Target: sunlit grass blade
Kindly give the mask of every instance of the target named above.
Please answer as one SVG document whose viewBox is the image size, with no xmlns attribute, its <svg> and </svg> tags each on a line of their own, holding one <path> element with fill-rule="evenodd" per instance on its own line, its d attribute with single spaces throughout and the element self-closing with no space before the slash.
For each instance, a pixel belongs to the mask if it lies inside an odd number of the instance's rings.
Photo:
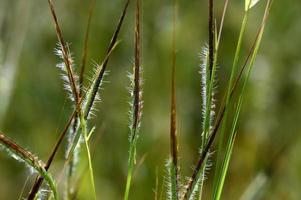
<svg viewBox="0 0 301 200">
<path fill-rule="evenodd" d="M 58 199 L 56 187 L 56 185 L 53 179 L 49 173 L 45 170 L 45 164 L 34 155 L 30 152 L 26 150 L 22 147 L 20 146 L 12 140 L 7 137 L 1 132 L 0 133 L 0 146 L 1 146 L 8 152 L 10 156 L 21 162 L 23 162 L 39 173 L 40 176 L 44 177 L 44 178 L 49 186 L 53 194 L 55 199 Z"/>
<path fill-rule="evenodd" d="M 188 199 L 188 195 L 190 194 L 193 187 L 201 170 L 205 160 L 209 153 L 209 150 L 213 143 L 216 137 L 222 123 L 222 121 L 224 117 L 226 109 L 226 95 L 228 94 L 225 94 L 217 116 L 213 127 L 211 131 L 211 133 L 203 150 L 202 151 L 200 156 L 194 168 L 192 175 L 185 186 L 185 190 L 183 193 L 183 199 Z M 243 72 L 244 72 L 247 66 L 247 64 L 251 57 L 252 50 L 251 50 L 246 59 L 237 76 L 230 91 L 230 100 L 232 97 L 234 92 L 237 90 L 239 81 L 241 80 Z M 254 47 L 256 44 L 256 40 L 253 45 Z M 253 46 L 252 49 L 254 48 Z"/>
<path fill-rule="evenodd" d="M 228 119 L 230 103 L 231 90 L 233 86 L 235 79 L 235 77 L 237 73 L 239 60 L 241 53 L 241 49 L 243 41 L 243 38 L 246 30 L 249 13 L 248 11 L 245 11 L 241 26 L 237 44 L 233 62 L 231 70 L 231 73 L 229 81 L 227 86 L 226 95 L 225 108 L 224 119 L 222 120 L 222 124 L 220 134 L 217 150 L 216 163 L 215 173 L 214 178 L 214 182 L 213 186 L 215 191 L 217 190 L 216 185 L 217 187 L 216 181 L 217 183 L 220 176 L 222 162 L 224 143 L 225 133 Z M 215 192 L 212 193 L 215 194 Z"/>
<path fill-rule="evenodd" d="M 224 159 L 222 164 L 221 169 L 216 187 L 217 188 L 214 193 L 213 199 L 219 200 L 221 197 L 221 195 L 225 179 L 228 169 L 235 140 L 236 134 L 236 129 L 243 101 L 243 99 L 245 95 L 246 86 L 247 82 L 249 79 L 258 51 L 261 41 L 265 27 L 265 25 L 268 15 L 270 7 L 270 0 L 268 0 L 267 3 L 261 26 L 255 41 L 255 45 L 252 51 L 252 56 L 251 56 L 249 65 L 247 67 L 246 77 L 243 83 L 243 86 L 241 91 L 239 97 L 238 103 L 236 107 L 232 126 L 229 137 L 226 147 L 226 151 Z"/>
<path fill-rule="evenodd" d="M 250 9 L 256 5 L 260 0 L 245 0 L 245 9 L 246 11 Z"/>
</svg>

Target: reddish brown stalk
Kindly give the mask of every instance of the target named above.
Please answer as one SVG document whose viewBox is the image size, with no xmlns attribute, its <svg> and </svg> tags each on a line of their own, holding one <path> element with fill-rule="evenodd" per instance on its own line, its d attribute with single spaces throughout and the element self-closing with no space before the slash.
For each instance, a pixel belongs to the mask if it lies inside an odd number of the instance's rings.
<svg viewBox="0 0 301 200">
<path fill-rule="evenodd" d="M 88 53 L 88 43 L 90 30 L 90 26 L 92 17 L 93 11 L 95 4 L 95 0 L 91 0 L 90 3 L 90 8 L 89 8 L 87 24 L 84 39 L 84 43 L 83 48 L 81 65 L 80 69 L 79 84 L 79 93 L 80 97 L 82 97 L 84 92 L 83 89 L 84 75 L 86 66 L 86 62 Z M 76 116 L 74 118 L 72 129 L 73 133 L 72 131 L 71 135 L 74 135 L 76 131 L 79 121 L 78 115 L 76 112 Z"/>
<path fill-rule="evenodd" d="M 193 185 L 197 179 L 197 176 L 202 166 L 204 161 L 207 156 L 217 134 L 219 127 L 224 116 L 225 110 L 226 110 L 225 99 L 226 101 L 225 95 L 217 118 L 208 141 L 204 149 L 201 154 L 199 159 L 193 171 L 193 173 L 187 184 L 187 186 L 183 196 L 184 198 L 182 199 L 186 199 L 189 192 L 192 188 Z M 255 48 L 256 44 L 263 29 L 267 20 L 269 12 L 271 6 L 271 2 L 272 1 L 268 0 L 265 11 L 262 23 L 258 31 L 255 39 L 243 66 L 238 76 L 235 81 L 230 93 L 230 99 L 231 99 L 238 86 L 238 83 L 241 79 L 243 73 L 252 54 Z"/>
<path fill-rule="evenodd" d="M 128 6 L 130 2 L 130 0 L 127 0 L 121 16 L 117 25 L 117 27 L 113 35 L 107 50 L 107 55 L 113 49 L 116 44 L 118 38 L 123 22 L 126 15 Z M 85 116 L 85 118 L 87 118 L 94 103 L 99 86 L 102 80 L 105 73 L 106 68 L 109 60 L 109 58 L 105 60 L 102 66 L 101 73 L 100 71 L 98 78 L 97 76 L 96 85 L 97 86 L 93 91 L 92 98 L 89 105 L 88 106 L 88 111 Z"/>
<path fill-rule="evenodd" d="M 212 73 L 214 62 L 214 55 L 215 43 L 214 39 L 215 37 L 214 16 L 214 5 L 213 0 L 209 0 L 209 13 L 208 22 L 208 26 L 209 34 L 208 32 L 209 38 L 209 62 L 210 78 Z"/>
<path fill-rule="evenodd" d="M 48 171 L 49 167 L 50 167 L 55 156 L 58 150 L 58 149 L 62 142 L 73 120 L 76 113 L 76 110 L 74 110 L 66 125 L 64 129 L 60 135 L 51 153 L 45 166 L 45 170 Z M 33 200 L 35 197 L 41 186 L 44 179 L 43 177 L 39 176 L 38 175 L 33 186 L 27 198 L 29 200 Z"/>
<path fill-rule="evenodd" d="M 171 140 L 170 147 L 172 162 L 172 164 L 175 169 L 176 183 L 176 190 L 177 196 L 179 195 L 178 186 L 179 169 L 178 162 L 178 143 L 177 138 L 176 117 L 176 91 L 175 84 L 176 64 L 176 25 L 177 5 L 176 0 L 174 2 L 173 27 L 172 38 L 172 60 L 171 81 L 171 103 L 170 124 L 170 142 Z"/>
<path fill-rule="evenodd" d="M 133 94 L 134 92 L 133 107 L 134 105 L 133 120 L 132 129 L 133 131 L 132 140 L 135 138 L 137 129 L 138 128 L 141 114 L 141 89 L 140 82 L 141 84 L 140 69 L 141 44 L 140 25 L 140 0 L 137 0 L 136 7 L 136 14 L 135 19 L 136 17 L 135 34 L 135 54 L 134 73 L 134 89 Z"/>
<path fill-rule="evenodd" d="M 70 80 L 71 87 L 75 102 L 78 103 L 79 101 L 79 95 L 78 90 L 76 84 L 74 73 L 72 68 L 72 64 L 70 59 L 69 58 L 69 52 L 68 52 L 66 44 L 63 38 L 62 32 L 60 26 L 59 26 L 56 14 L 52 0 L 48 0 L 49 5 L 54 22 L 57 36 L 60 44 L 63 56 L 64 62 L 66 66 L 68 76 L 69 82 Z"/>
<path fill-rule="evenodd" d="M 6 136 L 5 135 L 5 134 L 0 131 L 0 140 L 3 145 L 7 147 L 10 151 L 14 151 L 24 159 L 26 159 L 30 160 L 31 163 L 36 163 L 40 168 L 40 166 L 43 167 L 45 166 L 45 164 L 38 160 L 36 156 L 35 156 L 30 152 L 25 149 L 19 145 L 11 139 Z"/>
<path fill-rule="evenodd" d="M 88 43 L 90 30 L 90 26 L 92 17 L 93 11 L 95 4 L 95 0 L 91 0 L 90 2 L 90 6 L 89 10 L 87 24 L 84 39 L 83 52 L 82 52 L 81 69 L 79 78 L 80 92 L 80 96 L 82 96 L 82 91 L 84 79 L 85 68 L 86 64 L 88 49 Z"/>
<path fill-rule="evenodd" d="M 52 15 L 54 19 L 56 29 L 59 40 L 62 47 L 65 64 L 71 68 L 70 60 L 68 58 L 66 62 L 65 57 L 67 57 L 67 51 L 66 46 L 61 44 L 65 44 L 62 35 L 61 30 L 58 24 L 56 15 L 54 9 L 53 5 L 52 0 L 48 0 L 51 10 Z M 47 165 L 48 166 L 46 170 L 48 170 L 55 156 L 58 149 L 61 144 L 64 137 L 65 136 L 68 129 L 71 124 L 72 120 L 76 114 L 76 109 L 72 114 L 68 122 L 65 127 L 64 131 L 61 133 L 59 138 L 48 160 Z M 126 5 L 124 9 L 115 32 L 110 43 L 108 50 L 108 54 L 106 57 L 105 62 L 107 65 L 108 59 L 108 58 L 113 48 L 115 47 L 122 23 L 125 16 L 126 12 L 129 2 L 129 0 L 127 0 Z M 39 189 L 42 183 L 43 179 L 42 177 L 38 177 L 40 178 L 36 179 L 35 183 L 28 198 L 28 200 L 32 200 L 35 196 Z M 78 101 L 77 106 L 78 108 L 83 99 L 79 97 L 79 103 Z"/>
</svg>

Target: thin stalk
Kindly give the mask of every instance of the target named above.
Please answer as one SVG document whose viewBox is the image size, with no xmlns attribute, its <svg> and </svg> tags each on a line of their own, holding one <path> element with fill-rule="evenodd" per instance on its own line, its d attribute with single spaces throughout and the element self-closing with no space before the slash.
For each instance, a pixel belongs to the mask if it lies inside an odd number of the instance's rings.
<svg viewBox="0 0 301 200">
<path fill-rule="evenodd" d="M 169 166 L 170 179 L 171 189 L 170 187 L 171 196 L 171 200 L 175 200 L 179 199 L 179 174 L 178 153 L 178 148 L 176 120 L 176 92 L 175 85 L 176 63 L 176 24 L 177 6 L 177 2 L 178 1 L 174 0 L 173 24 L 172 39 L 172 60 L 171 81 L 171 101 L 170 122 L 170 150 L 171 162 Z"/>
<path fill-rule="evenodd" d="M 208 26 L 209 44 L 209 64 L 210 76 L 208 77 L 211 77 L 214 63 L 215 39 L 215 35 L 214 18 L 214 1 L 212 0 L 208 0 L 209 4 L 209 11 L 208 22 Z"/>
<path fill-rule="evenodd" d="M 84 117 L 83 111 L 80 112 L 79 117 L 80 122 L 79 125 L 81 131 L 78 132 L 81 134 L 76 134 L 77 137 L 73 139 L 77 140 L 78 142 L 81 135 L 84 139 L 85 143 L 85 147 L 87 155 L 89 169 L 90 183 L 92 188 L 93 198 L 96 200 L 96 194 L 94 178 L 93 172 L 93 168 L 91 158 L 91 156 L 88 143 L 90 135 L 90 134 L 87 129 L 87 121 Z M 76 147 L 76 144 L 78 143 L 72 143 L 72 145 L 68 155 L 67 160 L 67 161 L 70 166 L 70 161 L 73 165 L 73 153 Z M 72 192 L 70 192 L 71 179 L 73 174 L 70 170 L 71 170 L 69 166 L 69 172 L 67 180 L 68 192 L 68 197 L 71 196 L 72 196 Z"/>
<path fill-rule="evenodd" d="M 226 94 L 226 102 L 225 106 L 226 106 L 224 117 L 222 124 L 219 141 L 217 149 L 216 165 L 216 169 L 214 178 L 214 182 L 218 182 L 219 180 L 220 170 L 221 164 L 220 164 L 222 157 L 222 151 L 224 144 L 224 139 L 228 116 L 228 110 L 230 106 L 228 106 L 230 102 L 230 98 L 231 88 L 232 88 L 234 83 L 235 75 L 237 72 L 238 63 L 241 52 L 241 48 L 243 40 L 243 38 L 246 28 L 249 12 L 245 11 L 240 31 L 236 49 L 234 58 L 230 77 Z M 214 190 L 213 194 L 215 194 L 217 189 L 215 183 L 214 185 Z"/>
<path fill-rule="evenodd" d="M 63 38 L 62 32 L 60 26 L 59 26 L 56 14 L 53 3 L 53 0 L 48 0 L 48 2 L 51 12 L 55 26 L 56 32 L 61 48 L 64 61 L 66 68 L 69 81 L 71 85 L 71 87 L 73 94 L 74 99 L 76 103 L 77 106 L 79 101 L 79 94 L 75 79 L 75 76 L 72 67 L 71 67 L 72 65 L 70 60 L 69 57 L 68 49 L 65 42 Z M 80 110 L 78 107 L 78 111 Z"/>
<path fill-rule="evenodd" d="M 24 191 L 25 193 L 25 188 L 26 188 L 28 183 L 31 176 L 30 175 L 28 176 L 27 177 L 25 181 L 19 196 L 18 200 L 20 200 L 25 199 L 23 197 Z"/>
<path fill-rule="evenodd" d="M 90 183 L 92 188 L 93 196 L 94 200 L 96 200 L 96 194 L 94 178 L 92 162 L 91 156 L 89 148 L 88 137 L 87 125 L 87 121 L 84 118 L 82 113 L 80 116 L 80 121 L 82 133 L 83 136 L 85 141 L 85 145 L 87 156 L 89 169 Z"/>
<path fill-rule="evenodd" d="M 135 76 L 131 80 L 132 91 L 130 91 L 132 98 L 133 96 L 132 105 L 132 112 L 131 119 L 132 123 L 130 126 L 131 131 L 129 140 L 130 140 L 129 156 L 128 161 L 128 169 L 124 199 L 125 200 L 129 200 L 129 195 L 132 177 L 133 172 L 136 158 L 136 149 L 138 137 L 141 118 L 142 101 L 141 100 L 142 96 L 141 89 L 141 41 L 140 18 L 140 0 L 136 0 L 136 4 L 135 25 L 135 48 L 134 52 L 135 56 L 135 61 L 133 71 L 133 76 Z"/>
<path fill-rule="evenodd" d="M 110 50 L 105 57 L 103 62 L 101 65 L 97 65 L 95 76 L 93 81 L 85 95 L 84 102 L 83 100 L 83 104 L 81 107 L 83 111 L 84 112 L 80 113 L 84 115 L 84 120 L 88 121 L 88 117 L 91 111 L 91 109 L 90 105 L 93 105 L 95 100 L 95 96 L 94 98 L 93 95 L 97 95 L 100 85 L 102 81 L 98 82 L 99 80 L 99 75 L 103 69 L 105 64 L 106 63 L 107 63 L 109 59 L 111 54 L 115 48 L 117 44 L 117 41 L 112 48 Z M 69 168 L 67 186 L 69 187 L 71 182 L 71 178 L 73 173 L 72 170 L 74 163 L 74 153 L 81 136 L 80 132 L 78 131 L 79 125 L 77 125 L 74 129 L 75 134 L 71 143 L 68 149 L 66 162 L 68 163 Z M 68 195 L 70 192 L 69 190 Z M 72 195 L 71 193 L 69 196 Z M 81 116 L 78 117 L 81 118 Z"/>
<path fill-rule="evenodd" d="M 136 143 L 136 138 L 135 140 L 131 142 L 129 152 L 128 169 L 126 184 L 125 192 L 124 196 L 124 200 L 128 200 L 129 199 L 129 195 L 131 183 L 133 171 L 135 161 L 136 153 L 136 147 L 135 149 Z"/>
<path fill-rule="evenodd" d="M 78 199 L 78 194 L 81 186 L 84 182 L 83 181 L 84 176 L 87 170 L 88 172 L 89 168 L 89 165 L 87 162 L 79 174 L 78 178 L 75 180 L 75 184 L 74 191 L 72 195 L 73 196 L 69 196 L 69 200 L 74 200 Z M 103 135 L 102 134 L 98 134 L 92 145 L 93 145 L 92 148 L 90 143 L 89 145 L 89 149 L 91 157 L 92 159 L 96 152 L 97 145 L 100 139 Z M 89 135 L 91 135 L 95 130 L 93 127 L 90 131 Z M 89 141 L 89 136 L 88 138 L 88 143 Z M 103 128 L 102 126 L 101 130 Z M 103 133 L 103 131 L 100 132 Z"/>
<path fill-rule="evenodd" d="M 195 166 L 191 177 L 188 182 L 187 182 L 185 191 L 183 193 L 183 198 L 181 199 L 187 199 L 188 195 L 193 187 L 193 186 L 197 180 L 197 177 L 207 156 L 209 152 L 209 150 L 213 143 L 216 137 L 222 121 L 223 120 L 226 108 L 226 94 L 225 94 L 216 119 L 210 135 L 206 144 Z M 232 88 L 230 94 L 230 100 L 237 88 L 239 81 L 240 81 L 244 71 L 245 71 L 248 62 L 251 57 L 253 51 L 255 47 L 257 40 L 259 36 L 259 31 L 248 55 L 235 80 Z"/>
<path fill-rule="evenodd" d="M 101 65 L 97 65 L 97 67 L 94 79 L 87 92 L 85 95 L 85 99 L 83 107 L 84 107 L 83 110 L 84 118 L 87 119 L 95 102 L 96 97 L 98 93 L 100 85 L 102 82 L 109 59 L 112 52 L 116 46 L 117 45 L 117 41 L 122 25 L 127 12 L 127 9 L 130 2 L 130 0 L 127 0 L 120 18 L 115 31 L 113 35 L 110 43 L 105 57 L 104 60 Z M 78 132 L 76 135 L 75 135 L 68 153 L 68 160 L 72 159 L 72 155 L 76 146 L 78 143 L 80 136 Z"/>
<path fill-rule="evenodd" d="M 68 130 L 75 115 L 76 111 L 74 111 L 66 124 L 64 129 L 60 135 L 49 157 L 45 166 L 45 170 L 48 171 L 49 168 L 52 163 L 53 160 L 58 150 L 58 149 L 62 142 Z M 40 177 L 37 177 L 33 186 L 30 192 L 28 197 L 27 198 L 28 200 L 32 200 L 35 198 L 38 191 L 42 184 L 44 178 L 42 176 L 38 176 Z"/>
<path fill-rule="evenodd" d="M 88 137 L 87 128 L 87 122 L 83 115 L 83 112 L 81 108 L 80 99 L 77 86 L 76 86 L 74 74 L 72 70 L 72 65 L 70 60 L 69 57 L 66 45 L 64 41 L 60 27 L 59 27 L 57 19 L 52 0 L 48 0 L 48 1 L 55 24 L 56 31 L 61 47 L 62 53 L 67 71 L 68 76 L 71 87 L 75 101 L 77 110 L 76 116 L 77 114 L 80 120 L 80 125 L 83 137 L 84 137 L 87 151 L 87 155 L 89 164 L 89 168 L 91 183 L 93 194 L 94 199 L 96 200 L 96 195 L 94 182 L 93 171 L 91 160 L 90 152 L 89 150 L 87 138 Z M 86 37 L 86 44 L 84 45 L 87 45 L 88 38 L 89 28 L 90 23 L 88 23 L 88 25 Z M 85 61 L 86 54 L 85 56 L 84 54 L 83 60 Z M 89 16 L 89 22 L 91 18 L 91 17 L 92 16 Z M 93 11 L 90 11 L 90 15 L 91 15 L 92 12 Z"/>
<path fill-rule="evenodd" d="M 25 149 L 9 138 L 5 136 L 1 131 L 0 134 L 0 145 L 4 147 L 4 149 L 8 151 L 12 157 L 16 158 L 19 161 L 21 161 L 25 163 L 36 171 L 42 176 L 44 177 L 52 192 L 54 196 L 54 199 L 57 200 L 58 198 L 56 187 L 56 185 L 50 174 L 45 170 L 45 164 L 34 155 L 30 152 Z"/>
<path fill-rule="evenodd" d="M 215 35 L 215 41 L 217 42 L 210 42 L 208 43 L 215 46 L 215 50 L 213 52 L 213 58 L 214 58 L 212 70 L 212 75 L 211 79 L 207 77 L 209 77 L 208 69 L 209 59 L 207 59 L 206 64 L 206 80 L 207 78 L 206 83 L 210 82 L 209 84 L 205 84 L 206 88 L 206 101 L 205 114 L 204 125 L 203 130 L 202 145 L 201 149 L 204 149 L 204 147 L 207 141 L 209 135 L 210 129 L 210 120 L 211 122 L 213 116 L 210 116 L 212 111 L 213 91 L 215 74 L 217 63 L 218 52 L 224 21 L 225 16 L 228 6 L 228 1 L 230 0 L 225 0 L 222 17 L 221 20 L 219 30 L 217 36 L 217 29 L 214 25 L 212 19 L 213 17 L 214 19 L 213 2 L 209 2 L 209 29 L 208 27 L 209 33 L 209 38 L 213 38 L 213 35 Z M 200 182 L 198 186 L 198 184 L 194 184 L 193 188 L 188 196 L 191 198 L 198 195 L 194 193 L 199 193 L 199 199 L 201 199 L 202 195 L 203 183 L 204 179 L 204 175 L 206 167 L 204 166 L 202 170 L 201 170 L 203 175 L 197 179 L 201 179 L 202 180 L 196 182 Z M 204 163 L 207 163 L 207 159 L 205 159 Z M 199 191 L 196 190 L 199 188 Z M 212 41 L 212 39 L 210 40 L 208 41 Z M 216 31 L 211 31 L 214 30 Z"/>
<path fill-rule="evenodd" d="M 158 167 L 156 167 L 156 179 L 155 183 L 154 196 L 154 200 L 158 200 L 159 186 L 159 178 L 158 171 Z"/>
<path fill-rule="evenodd" d="M 214 1 L 212 0 L 208 0 L 208 35 L 209 41 L 208 60 L 206 64 L 206 106 L 203 131 L 203 134 L 201 150 L 202 151 L 207 141 L 210 131 L 210 127 L 211 127 L 210 123 L 213 119 L 213 114 L 212 116 L 213 109 L 212 105 L 213 101 L 213 92 L 214 82 L 216 70 L 216 62 L 217 58 L 216 51 L 216 34 L 214 20 Z M 197 192 L 198 194 L 199 192 L 199 196 L 202 196 L 202 192 L 203 188 L 205 172 L 206 168 L 205 164 L 203 168 L 203 170 L 201 170 L 201 175 L 198 175 L 198 180 L 191 191 L 192 192 L 188 194 L 188 199 L 193 199 Z M 205 162 L 206 164 L 207 162 L 207 158 Z"/>
<path fill-rule="evenodd" d="M 220 24 L 218 36 L 217 40 L 216 44 L 217 42 L 217 48 L 218 50 L 218 46 L 219 46 L 222 33 L 224 22 L 225 16 L 227 11 L 228 5 L 229 0 L 225 0 L 224 7 L 223 6 L 223 11 Z"/>
<path fill-rule="evenodd" d="M 122 26 L 127 10 L 130 0 L 127 0 L 121 16 L 118 23 L 115 31 L 113 35 L 107 51 L 107 53 L 102 64 L 97 66 L 96 72 L 93 81 L 85 95 L 85 101 L 83 101 L 84 105 L 82 105 L 83 114 L 84 120 L 87 120 L 90 113 L 93 105 L 94 105 L 97 94 L 98 94 L 99 88 L 102 82 L 103 77 L 105 73 L 106 67 L 108 63 L 111 54 L 117 44 L 117 39 L 119 35 Z M 74 151 L 79 141 L 81 135 L 80 132 L 76 131 L 76 133 L 71 144 L 69 149 L 67 153 L 67 163 L 72 164 L 73 156 Z M 81 118 L 81 116 L 78 117 Z"/>
<path fill-rule="evenodd" d="M 95 5 L 95 0 L 91 0 L 90 3 L 90 8 L 89 8 L 87 24 L 84 39 L 84 43 L 82 52 L 82 56 L 81 63 L 79 80 L 80 90 L 80 96 L 82 96 L 83 88 L 84 76 L 86 65 L 87 56 L 88 52 L 88 43 L 89 39 L 90 27 L 92 16 Z"/>
<path fill-rule="evenodd" d="M 68 50 L 67 44 L 65 43 L 61 29 L 58 22 L 57 17 L 52 0 L 48 0 L 48 2 L 53 19 L 57 36 L 59 41 L 60 46 L 59 53 L 61 53 L 61 57 L 63 58 L 65 67 L 63 66 L 67 72 L 68 81 L 70 84 L 73 99 L 74 99 L 76 110 L 76 114 L 75 112 L 76 117 L 74 120 L 74 129 L 75 131 L 78 122 L 77 117 L 81 118 L 80 114 L 82 113 L 81 108 L 80 98 L 80 94 L 78 90 L 79 89 L 77 84 L 76 77 L 73 71 L 72 66 L 72 59 L 70 59 L 70 54 Z"/>
<path fill-rule="evenodd" d="M 107 60 L 106 58 L 95 80 L 95 87 L 93 91 L 92 92 L 91 99 L 88 99 L 88 103 L 84 113 L 85 114 L 85 118 L 87 118 L 94 104 L 98 91 L 100 85 L 103 79 L 106 69 L 107 65 L 109 61 L 109 56 Z M 117 41 L 121 28 L 123 24 L 124 19 L 126 15 L 128 6 L 130 2 L 130 0 L 127 0 L 121 16 L 118 23 L 115 31 L 109 44 L 106 55 L 107 53 L 108 55 L 116 45 Z"/>
<path fill-rule="evenodd" d="M 90 111 L 88 106 L 86 105 L 89 105 L 90 101 L 92 101 L 92 97 L 93 93 L 94 90 L 98 90 L 97 81 L 96 79 L 98 74 L 101 70 L 102 69 L 104 64 L 109 58 L 112 52 L 115 48 L 117 44 L 115 44 L 111 50 L 106 56 L 102 64 L 101 65 L 97 65 L 97 69 L 96 76 L 93 82 L 90 86 L 86 94 L 85 95 L 85 101 L 82 102 L 84 103 L 82 106 L 84 118 L 84 120 L 87 120 Z M 69 162 L 72 158 L 74 151 L 79 141 L 81 134 L 76 129 L 76 133 L 67 154 L 67 161 Z"/>
<path fill-rule="evenodd" d="M 253 67 L 260 45 L 262 38 L 265 26 L 265 22 L 266 22 L 271 4 L 270 0 L 267 0 L 266 8 L 264 14 L 258 37 L 255 46 L 254 50 L 251 57 L 250 63 L 249 63 L 246 77 L 243 83 L 243 85 L 235 112 L 234 119 L 231 130 L 230 135 L 226 149 L 226 155 L 223 162 L 220 175 L 219 181 L 217 184 L 217 190 L 215 194 L 214 192 L 214 199 L 219 200 L 221 197 L 221 195 L 225 179 L 228 169 L 235 140 L 236 134 L 236 129 L 242 105 L 247 83 L 251 74 L 251 71 Z"/>
</svg>

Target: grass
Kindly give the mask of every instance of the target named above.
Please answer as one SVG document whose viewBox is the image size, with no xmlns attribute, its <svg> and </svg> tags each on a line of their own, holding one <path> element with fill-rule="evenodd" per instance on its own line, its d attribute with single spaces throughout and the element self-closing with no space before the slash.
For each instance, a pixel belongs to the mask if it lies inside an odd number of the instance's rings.
<svg viewBox="0 0 301 200">
<path fill-rule="evenodd" d="M 206 173 L 211 159 L 210 152 L 215 141 L 218 140 L 211 199 L 217 200 L 221 199 L 235 143 L 240 114 L 246 92 L 247 86 L 262 39 L 272 2 L 271 0 L 266 0 L 266 7 L 257 33 L 243 65 L 239 65 L 243 54 L 242 47 L 248 24 L 249 13 L 255 11 L 255 5 L 260 1 L 252 0 L 245 0 L 244 13 L 230 75 L 226 88 L 223 99 L 217 99 L 216 90 L 218 69 L 218 63 L 223 63 L 219 57 L 220 45 L 222 41 L 223 27 L 227 12 L 229 1 L 225 0 L 221 19 L 218 28 L 214 0 L 208 0 L 208 45 L 204 44 L 201 55 L 200 76 L 201 81 L 202 105 L 201 141 L 199 145 L 199 154 L 191 175 L 187 180 L 183 180 L 180 161 L 179 138 L 177 131 L 177 102 L 176 71 L 177 47 L 176 43 L 178 12 L 178 1 L 173 1 L 171 62 L 170 121 L 170 155 L 167 162 L 166 189 L 162 188 L 159 192 L 159 177 L 157 172 L 155 199 L 162 199 L 162 191 L 166 191 L 166 199 L 175 200 L 199 200 L 204 198 L 204 189 Z M 103 59 L 100 63 L 95 63 L 92 76 L 89 83 L 85 79 L 87 61 L 89 36 L 92 18 L 96 0 L 91 0 L 84 37 L 82 55 L 79 69 L 75 69 L 75 63 L 70 50 L 70 45 L 65 41 L 53 0 L 48 0 L 49 7 L 58 41 L 58 46 L 55 52 L 61 61 L 57 66 L 60 70 L 66 92 L 70 99 L 73 107 L 73 111 L 70 116 L 45 163 L 2 133 L 0 135 L 1 144 L 9 155 L 33 168 L 38 174 L 26 199 L 31 200 L 40 198 L 44 179 L 51 190 L 52 195 L 48 195 L 48 199 L 57 199 L 61 198 L 70 200 L 77 196 L 79 184 L 74 183 L 78 175 L 78 168 L 79 164 L 86 161 L 89 174 L 89 192 L 93 199 L 97 200 L 97 186 L 95 182 L 93 163 L 93 156 L 90 145 L 95 127 L 90 120 L 96 103 L 100 98 L 100 93 L 111 55 L 119 43 L 118 40 L 131 0 L 126 0 L 120 17 Z M 130 113 L 128 159 L 127 170 L 123 200 L 135 198 L 131 191 L 136 163 L 138 139 L 141 134 L 140 130 L 143 105 L 142 96 L 143 82 L 142 73 L 143 57 L 141 52 L 142 48 L 142 11 L 141 0 L 135 0 L 135 4 L 134 43 L 134 62 L 132 71 L 129 75 L 130 81 Z M 66 194 L 58 194 L 56 184 L 49 171 L 60 147 L 67 138 L 65 166 L 68 166 L 64 177 Z M 251 185 L 245 196 L 253 196 L 254 190 L 261 190 Z M 85 153 L 85 159 L 80 158 L 77 153 L 83 149 Z M 218 113 L 216 107 L 216 100 L 221 102 Z"/>
<path fill-rule="evenodd" d="M 133 72 L 129 76 L 131 83 L 129 90 L 131 99 L 130 106 L 131 104 L 130 119 L 130 124 L 129 129 L 130 127 L 129 143 L 130 141 L 129 148 L 128 169 L 127 176 L 126 185 L 124 197 L 124 200 L 128 200 L 134 167 L 136 160 L 137 145 L 137 141 L 139 137 L 140 127 L 142 112 L 143 103 L 142 100 L 142 93 L 141 88 L 142 84 L 141 73 L 141 36 L 140 17 L 141 13 L 140 8 L 140 0 L 136 0 L 135 28 L 135 40 L 134 63 Z"/>
</svg>

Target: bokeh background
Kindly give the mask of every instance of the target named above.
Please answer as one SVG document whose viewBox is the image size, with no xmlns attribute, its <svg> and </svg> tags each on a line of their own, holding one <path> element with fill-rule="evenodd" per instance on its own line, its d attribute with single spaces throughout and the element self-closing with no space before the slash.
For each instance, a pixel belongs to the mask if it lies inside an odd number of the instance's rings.
<svg viewBox="0 0 301 200">
<path fill-rule="evenodd" d="M 259 54 L 250 80 L 239 124 L 238 134 L 223 194 L 223 199 L 240 199 L 245 190 L 259 173 L 263 173 L 266 180 L 260 199 L 287 199 L 294 200 L 301 199 L 301 142 L 300 138 L 301 128 L 301 2 L 297 0 L 284 1 L 275 0 Z M 59 59 L 54 54 L 57 40 L 52 20 L 46 0 L 0 0 L 0 130 L 37 155 L 42 159 L 46 160 L 59 134 L 72 111 L 70 103 L 63 89 L 58 70 L 55 66 Z M 153 199 L 157 176 L 160 189 L 165 175 L 165 163 L 169 153 L 169 121 L 170 93 L 172 1 L 143 1 L 143 36 L 142 60 L 144 71 L 144 106 L 141 136 L 139 140 L 137 162 L 141 163 L 135 173 L 130 199 Z M 102 102 L 97 105 L 98 110 L 97 115 L 91 122 L 91 126 L 96 125 L 96 130 L 92 144 L 97 193 L 99 199 L 121 199 L 123 195 L 127 167 L 129 95 L 127 89 L 129 85 L 127 74 L 131 69 L 133 62 L 134 7 L 131 3 L 120 37 L 121 41 L 113 55 L 108 67 L 110 72 L 101 94 Z M 184 0 L 179 2 L 179 9 L 177 25 L 177 90 L 178 130 L 180 146 L 181 167 L 183 178 L 191 174 L 191 169 L 197 157 L 201 131 L 201 103 L 199 66 L 200 62 L 199 55 L 201 48 L 207 41 L 207 1 Z M 92 68 L 91 63 L 102 59 L 124 4 L 123 0 L 102 1 L 98 0 L 95 5 L 91 28 L 88 56 L 90 72 Z M 77 65 L 80 61 L 84 34 L 89 6 L 89 0 L 62 0 L 54 2 L 65 39 L 69 42 Z M 225 85 L 228 79 L 244 8 L 244 1 L 234 0 L 229 2 L 229 10 L 226 16 L 219 60 L 217 99 L 218 105 L 225 90 Z M 2 151 L 0 155 L 0 200 L 17 199 L 30 172 L 24 165 L 10 158 Z M 244 41 L 242 63 L 255 37 L 263 12 L 265 0 L 261 1 L 252 11 Z M 63 146 L 50 171 L 59 179 L 63 162 Z M 79 199 L 90 199 L 88 182 L 84 177 L 79 192 Z M 205 186 L 205 198 L 210 199 L 214 161 Z M 219 22 L 222 10 L 223 1 L 216 1 L 216 14 Z M 28 192 L 32 178 L 23 191 Z M 59 190 L 63 190 L 62 183 Z"/>
</svg>

